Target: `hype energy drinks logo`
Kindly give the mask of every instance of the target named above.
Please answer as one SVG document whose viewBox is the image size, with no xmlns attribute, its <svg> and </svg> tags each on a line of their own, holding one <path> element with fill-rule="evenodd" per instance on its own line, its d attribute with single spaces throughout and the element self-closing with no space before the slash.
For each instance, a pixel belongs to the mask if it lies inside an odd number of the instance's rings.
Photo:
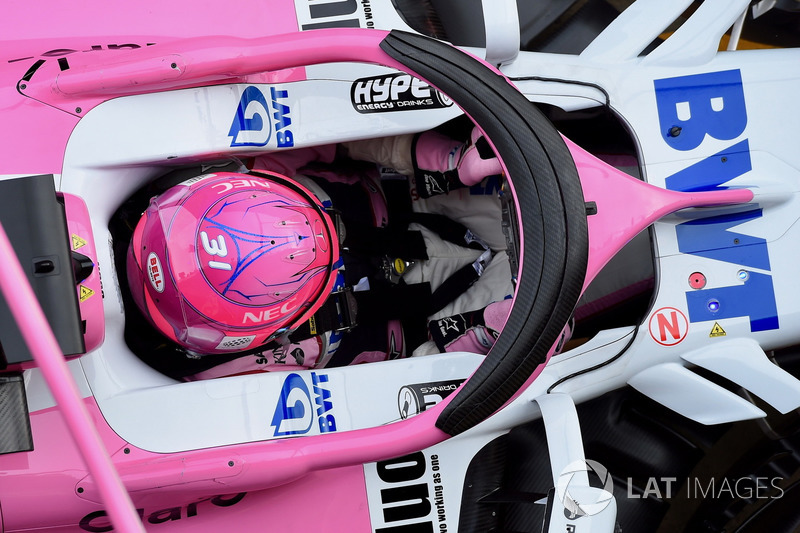
<svg viewBox="0 0 800 533">
<path fill-rule="evenodd" d="M 398 394 L 398 409 L 401 419 L 406 419 L 422 412 L 441 402 L 445 398 L 457 390 L 460 385 L 466 380 L 464 379 L 457 379 L 455 380 L 441 381 L 407 385 L 402 387 Z"/>
<path fill-rule="evenodd" d="M 357 112 L 364 114 L 414 110 L 419 109 L 434 109 L 450 107 L 454 104 L 451 99 L 433 88 L 423 81 L 408 74 L 398 73 L 358 79 L 353 82 L 350 93 L 352 105 Z"/>
<path fill-rule="evenodd" d="M 311 383 L 298 373 L 289 374 L 283 382 L 276 407 L 271 420 L 271 425 L 274 437 L 334 432 L 338 429 L 335 416 L 334 399 L 330 390 L 329 375 L 320 373 L 310 372 Z"/>
<path fill-rule="evenodd" d="M 724 188 L 726 183 L 750 171 L 752 167 L 748 139 L 744 137 L 748 122 L 744 88 L 740 70 L 736 69 L 653 80 L 661 136 L 669 147 L 690 156 L 696 162 L 666 178 L 666 188 L 679 191 L 698 191 Z M 686 295 L 690 323 L 748 316 L 752 332 L 779 329 L 779 320 L 766 238 L 730 231 L 734 227 L 763 216 L 762 209 L 755 204 L 748 209 L 693 220 L 676 225 L 676 235 L 680 252 L 740 266 L 739 276 L 731 285 L 689 290 Z M 731 142 L 730 146 L 713 154 L 703 153 L 708 138 Z"/>
</svg>

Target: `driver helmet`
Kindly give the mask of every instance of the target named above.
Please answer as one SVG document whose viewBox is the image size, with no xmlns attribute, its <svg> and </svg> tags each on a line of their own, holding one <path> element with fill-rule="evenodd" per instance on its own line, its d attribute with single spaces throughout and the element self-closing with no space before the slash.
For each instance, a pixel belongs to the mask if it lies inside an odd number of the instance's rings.
<svg viewBox="0 0 800 533">
<path fill-rule="evenodd" d="M 183 182 L 154 197 L 135 228 L 128 256 L 127 275 L 134 301 L 143 313 L 158 330 L 195 355 L 229 353 L 259 346 L 295 328 L 308 319 L 323 305 L 334 285 L 339 261 L 339 245 L 332 221 L 318 199 L 300 184 L 282 175 L 262 171 L 245 174 L 222 172 L 202 175 Z"/>
</svg>

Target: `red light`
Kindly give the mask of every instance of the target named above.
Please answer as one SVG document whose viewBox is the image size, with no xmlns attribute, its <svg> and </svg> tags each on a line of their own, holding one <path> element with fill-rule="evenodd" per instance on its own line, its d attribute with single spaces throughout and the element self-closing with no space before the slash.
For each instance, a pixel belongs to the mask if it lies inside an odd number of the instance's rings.
<svg viewBox="0 0 800 533">
<path fill-rule="evenodd" d="M 707 282 L 705 275 L 699 272 L 693 272 L 689 277 L 689 284 L 691 288 L 696 289 L 700 289 L 704 288 Z"/>
</svg>

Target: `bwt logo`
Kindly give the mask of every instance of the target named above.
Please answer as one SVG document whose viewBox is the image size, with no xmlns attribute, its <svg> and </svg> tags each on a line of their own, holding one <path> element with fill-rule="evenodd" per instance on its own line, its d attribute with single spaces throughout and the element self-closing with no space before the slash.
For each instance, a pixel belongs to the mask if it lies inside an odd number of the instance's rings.
<svg viewBox="0 0 800 533">
<path fill-rule="evenodd" d="M 310 432 L 316 420 L 319 433 L 336 432 L 336 424 L 330 390 L 326 387 L 329 379 L 328 375 L 311 372 L 312 382 L 312 388 L 311 392 L 302 376 L 296 373 L 289 374 L 285 380 L 281 389 L 279 400 L 273 415 L 271 425 L 274 429 L 274 436 L 283 436 L 305 434 Z"/>
<path fill-rule="evenodd" d="M 735 285 L 686 291 L 690 323 L 738 317 L 749 317 L 752 332 L 779 328 L 776 299 L 770 268 L 770 259 L 766 239 L 734 232 L 730 228 L 762 216 L 762 208 L 752 207 L 746 210 L 698 219 L 683 223 L 676 227 L 679 252 L 744 266 L 746 275 L 740 277 L 742 282 Z M 733 141 L 744 133 L 748 122 L 742 78 L 739 69 L 654 80 L 654 87 L 661 134 L 666 143 L 675 150 L 684 152 L 701 148 L 706 136 L 723 141 Z M 708 156 L 666 178 L 666 188 L 678 191 L 700 191 L 717 189 L 752 169 L 748 140 L 745 138 L 718 152 Z"/>
<path fill-rule="evenodd" d="M 276 132 L 277 146 L 281 148 L 288 148 L 294 146 L 293 134 L 289 127 L 292 123 L 290 115 L 290 107 L 284 103 L 288 96 L 288 91 L 270 87 L 270 101 L 268 102 L 264 93 L 257 86 L 248 86 L 244 91 L 241 97 L 228 134 L 232 139 L 230 146 L 264 146 L 270 141 L 273 127 Z"/>
</svg>

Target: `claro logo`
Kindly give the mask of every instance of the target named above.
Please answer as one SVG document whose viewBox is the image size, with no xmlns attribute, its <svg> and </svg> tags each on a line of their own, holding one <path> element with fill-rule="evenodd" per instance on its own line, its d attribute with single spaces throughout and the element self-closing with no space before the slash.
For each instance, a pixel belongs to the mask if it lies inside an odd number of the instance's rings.
<svg viewBox="0 0 800 533">
<path fill-rule="evenodd" d="M 201 514 L 201 509 L 211 506 L 220 507 L 229 507 L 239 503 L 247 494 L 243 492 L 233 495 L 221 495 L 202 499 L 184 506 L 172 507 L 154 511 L 148 514 L 144 508 L 138 508 L 137 511 L 142 521 L 154 525 L 197 517 Z M 79 526 L 82 530 L 97 533 L 110 532 L 114 530 L 104 510 L 100 510 L 88 514 L 80 520 Z"/>
</svg>

